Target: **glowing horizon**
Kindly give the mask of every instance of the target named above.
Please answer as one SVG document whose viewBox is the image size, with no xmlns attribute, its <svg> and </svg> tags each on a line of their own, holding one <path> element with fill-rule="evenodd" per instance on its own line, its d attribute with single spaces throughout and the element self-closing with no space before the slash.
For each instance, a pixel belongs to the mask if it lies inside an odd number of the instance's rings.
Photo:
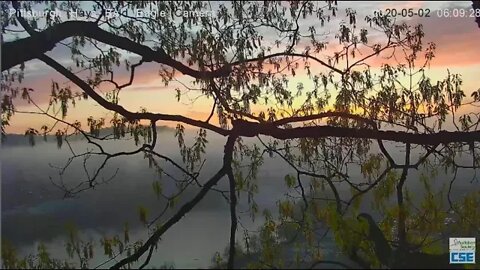
<svg viewBox="0 0 480 270">
<path fill-rule="evenodd" d="M 460 73 L 464 83 L 463 87 L 468 101 L 471 92 L 475 91 L 480 87 L 477 75 L 480 68 L 480 55 L 477 51 L 476 41 L 480 40 L 480 31 L 472 18 L 440 18 L 433 16 L 429 18 L 421 18 L 415 17 L 410 19 L 410 23 L 422 23 L 425 31 L 424 48 L 427 42 L 435 42 L 437 46 L 436 53 L 429 70 L 429 74 L 433 81 L 440 80 L 446 75 L 448 70 L 452 73 Z M 148 63 L 138 68 L 133 85 L 122 91 L 119 104 L 132 111 L 138 111 L 142 107 L 153 112 L 182 115 L 199 120 L 205 120 L 209 115 L 213 101 L 202 97 L 190 104 L 187 98 L 177 103 L 175 87 L 181 87 L 180 83 L 173 81 L 166 87 L 158 73 L 158 64 Z M 26 79 L 20 86 L 34 89 L 34 98 L 39 106 L 46 107 L 50 90 L 51 81 L 69 82 L 53 70 L 37 60 L 26 62 Z M 362 2 L 357 4 L 352 2 L 339 2 L 339 10 L 352 6 L 352 8 L 358 7 L 359 19 L 364 15 L 372 12 L 372 6 L 377 9 L 414 7 L 415 9 L 428 7 L 432 8 L 432 15 L 434 15 L 434 8 L 439 9 L 449 3 L 441 2 L 405 2 Z M 97 118 L 114 114 L 104 109 L 93 101 L 78 101 L 76 108 L 69 108 L 68 120 L 80 120 L 83 124 L 90 115 Z M 8 133 L 24 133 L 26 129 L 31 127 L 39 129 L 41 125 L 50 122 L 46 116 L 41 117 L 30 114 L 21 114 L 17 113 L 11 118 L 10 125 L 5 128 Z M 301 82 L 306 85 L 311 83 L 306 76 L 306 72 L 303 70 L 290 79 L 292 83 L 288 86 L 293 90 L 297 82 Z M 32 105 L 18 99 L 16 99 L 16 109 L 20 111 L 33 111 L 37 109 Z M 378 70 L 378 65 L 385 62 L 381 55 L 368 60 L 373 67 L 371 71 Z M 129 73 L 124 71 L 114 75 L 120 83 L 128 81 Z M 191 78 L 178 72 L 178 80 L 183 83 L 188 82 Z M 335 48 L 335 44 L 331 44 L 322 55 L 329 55 Z M 159 125 L 176 126 L 176 122 L 160 121 Z M 471 2 L 450 2 L 451 5 L 466 6 Z M 312 63 L 312 68 L 328 71 L 325 67 Z M 62 49 L 57 48 L 50 52 L 57 56 Z M 213 116 L 211 123 L 218 125 L 218 120 Z M 79 90 L 72 84 L 74 92 Z M 195 93 L 191 92 L 191 97 L 196 98 Z M 338 29 L 328 29 L 333 32 Z M 68 53 L 63 58 L 69 57 Z"/>
</svg>

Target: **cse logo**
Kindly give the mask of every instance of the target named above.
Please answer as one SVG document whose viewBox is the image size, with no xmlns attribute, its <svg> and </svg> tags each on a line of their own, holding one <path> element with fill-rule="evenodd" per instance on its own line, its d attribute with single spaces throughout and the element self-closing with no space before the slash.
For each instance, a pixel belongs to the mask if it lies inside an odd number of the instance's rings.
<svg viewBox="0 0 480 270">
<path fill-rule="evenodd" d="M 476 239 L 472 237 L 468 238 L 449 238 L 449 243 L 450 259 L 449 257 L 450 264 L 475 264 L 476 243 Z"/>
<path fill-rule="evenodd" d="M 450 255 L 450 262 L 451 264 L 460 263 L 475 263 L 475 253 L 473 252 L 451 252 Z"/>
</svg>

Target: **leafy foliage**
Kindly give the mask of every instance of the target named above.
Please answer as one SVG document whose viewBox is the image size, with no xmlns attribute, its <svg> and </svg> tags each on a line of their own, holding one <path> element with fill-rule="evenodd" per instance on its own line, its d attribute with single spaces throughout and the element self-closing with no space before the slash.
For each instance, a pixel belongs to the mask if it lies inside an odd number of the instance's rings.
<svg viewBox="0 0 480 270">
<path fill-rule="evenodd" d="M 426 42 L 423 26 L 398 22 L 376 11 L 361 21 L 354 9 L 339 10 L 336 1 L 244 2 L 119 1 L 91 3 L 96 13 L 84 21 L 48 15 L 44 21 L 4 12 L 2 28 L 7 45 L 43 38 L 46 47 L 32 46 L 33 56 L 25 61 L 37 58 L 69 79 L 67 83 L 52 81 L 46 109 L 36 99 L 37 89 L 23 87 L 26 65 L 22 62 L 2 71 L 2 139 L 15 114 L 39 114 L 55 122 L 29 128 L 24 132 L 29 144 L 34 146 L 36 136 L 54 135 L 58 149 L 65 146 L 73 135 L 81 136 L 95 149 L 82 154 L 73 153 L 60 176 L 74 159 L 83 158 L 87 179 L 71 190 L 60 184 L 69 196 L 107 182 L 100 175 L 110 159 L 141 153 L 158 176 L 152 183 L 153 194 L 165 205 L 161 215 L 142 206 L 137 207 L 139 220 L 152 232 L 148 241 L 130 242 L 127 225 L 122 236 L 104 236 L 100 242 L 108 258 L 125 257 L 115 267 L 129 266 L 149 251 L 147 263 L 162 234 L 177 222 L 210 191 L 220 192 L 230 206 L 233 241 L 237 230 L 237 200 L 246 200 L 249 209 L 242 213 L 261 224 L 256 234 L 244 229 L 245 246 L 231 242 L 230 251 L 214 255 L 213 262 L 217 267 L 233 267 L 235 250 L 246 268 L 313 267 L 326 257 L 320 244 L 327 235 L 333 238 L 338 249 L 350 263 L 369 268 L 387 266 L 368 238 L 368 226 L 356 218 L 366 206 L 373 211 L 382 234 L 395 248 L 418 250 L 431 255 L 443 253 L 440 242 L 449 233 L 478 234 L 479 223 L 477 190 L 453 203 L 450 194 L 454 180 L 436 190 L 439 169 L 455 176 L 460 169 L 478 170 L 478 139 L 472 139 L 478 132 L 480 116 L 475 110 L 459 116 L 460 109 L 480 103 L 480 89 L 468 94 L 461 75 L 447 71 L 444 79 L 434 79 L 428 71 L 435 58 L 436 44 Z M 134 82 L 136 68 L 148 62 L 159 63 L 158 73 L 168 90 L 175 83 L 173 95 L 179 106 L 192 95 L 213 103 L 207 120 L 202 120 L 140 108 L 136 111 L 128 110 L 119 95 Z M 282 180 L 288 189 L 286 196 L 277 201 L 278 211 L 265 210 L 257 203 L 261 170 L 267 158 L 287 164 L 291 170 Z M 207 161 L 207 130 L 228 137 L 222 167 L 207 183 L 200 181 L 200 172 Z M 20 259 L 12 247 L 5 244 L 1 255 L 6 268 L 46 267 L 55 268 L 72 266 L 51 258 L 44 246 L 40 244 L 35 264 L 30 258 Z M 163 155 L 156 149 L 158 121 L 176 122 L 175 136 L 178 144 L 181 161 Z M 93 256 L 93 243 L 81 240 L 76 229 L 70 226 L 67 248 L 70 259 L 76 256 L 82 268 L 89 268 L 88 262 Z M 57 2 L 53 1 L 17 2 L 1 3 L 3 12 L 13 8 L 31 9 L 38 5 L 46 9 L 66 11 L 75 9 L 80 12 L 85 8 L 80 1 Z M 71 109 L 80 102 L 93 102 L 110 112 L 100 117 L 85 113 L 85 119 L 71 119 Z M 132 140 L 137 148 L 130 152 L 108 152 L 101 144 L 107 140 Z M 70 63 L 60 63 L 44 54 L 58 44 L 70 50 Z M 126 12 L 146 8 L 164 11 L 167 16 L 133 17 Z M 201 188 L 194 199 L 177 208 L 182 192 L 191 187 Z M 94 174 L 90 176 L 86 160 L 92 156 L 104 157 L 103 162 L 94 166 Z M 413 147 L 409 138 L 434 138 L 448 141 L 433 145 L 427 140 Z M 225 174 L 230 179 L 230 193 L 214 186 Z M 322 34 L 321 28 L 339 20 L 335 34 Z M 38 110 L 34 112 L 19 111 L 17 104 L 23 101 Z M 173 181 L 177 189 L 172 195 L 163 188 L 163 181 Z M 131 74 L 127 83 L 119 84 L 116 75 L 123 71 Z M 178 208 L 178 212 L 165 222 L 160 222 L 163 214 Z M 409 183 L 420 183 L 423 193 L 420 198 L 412 198 L 421 191 L 412 189 Z M 15 33 L 24 30 L 31 36 L 23 40 L 15 40 Z M 459 164 L 460 155 L 470 155 L 471 165 Z M 198 128 L 193 138 L 187 137 L 188 125 Z M 452 123 L 461 138 L 445 132 Z M 191 16 L 205 10 L 212 11 L 214 16 Z M 391 154 L 400 147 L 402 162 Z M 162 162 L 168 163 L 181 173 L 172 173 Z M 190 82 L 179 78 L 178 73 L 190 76 Z M 245 142 L 245 137 L 255 137 L 255 143 Z M 415 169 L 421 172 L 418 178 L 410 172 Z M 194 12 L 187 16 L 177 16 L 184 11 Z M 107 10 L 121 11 L 113 17 Z"/>
</svg>

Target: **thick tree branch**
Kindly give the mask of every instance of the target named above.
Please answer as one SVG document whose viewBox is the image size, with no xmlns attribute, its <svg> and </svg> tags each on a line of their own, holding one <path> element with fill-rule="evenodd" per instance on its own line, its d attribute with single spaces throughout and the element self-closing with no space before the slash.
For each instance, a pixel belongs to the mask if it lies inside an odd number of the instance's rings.
<svg viewBox="0 0 480 270">
<path fill-rule="evenodd" d="M 398 236 L 400 245 L 399 246 L 399 250 L 405 250 L 407 242 L 406 235 L 406 216 L 404 202 L 403 189 L 405 182 L 407 178 L 408 171 L 408 167 L 410 164 L 410 157 L 411 147 L 410 143 L 406 143 L 405 163 L 405 167 L 403 168 L 401 176 L 398 183 L 396 187 L 397 195 L 397 201 L 399 209 L 398 216 Z"/>
<path fill-rule="evenodd" d="M 259 135 L 265 135 L 280 139 L 309 138 L 338 137 L 372 139 L 377 139 L 423 145 L 432 145 L 445 144 L 457 142 L 469 142 L 480 141 L 480 131 L 462 132 L 457 132 L 441 131 L 437 133 L 423 134 L 418 134 L 396 131 L 385 131 L 363 128 L 354 128 L 326 126 L 302 127 L 286 129 L 279 128 L 272 124 L 262 124 L 240 120 L 233 120 L 233 125 L 238 128 L 240 136 L 251 137 Z"/>
<path fill-rule="evenodd" d="M 223 166 L 202 188 L 193 199 L 183 205 L 175 215 L 173 216 L 157 230 L 153 234 L 136 252 L 113 265 L 110 269 L 118 269 L 128 264 L 136 261 L 155 244 L 159 241 L 161 236 L 171 227 L 179 221 L 182 217 L 193 209 L 204 197 L 213 186 L 217 184 L 219 180 L 225 176 L 232 161 L 233 148 L 237 137 L 236 132 L 233 135 L 229 136 L 224 150 Z"/>
<path fill-rule="evenodd" d="M 99 27 L 98 22 L 74 21 L 68 21 L 52 26 L 41 32 L 35 32 L 36 34 L 29 37 L 9 42 L 2 43 L 2 72 L 24 62 L 35 59 L 54 48 L 56 44 L 67 38 L 75 36 L 81 36 L 91 38 L 103 43 L 134 53 L 141 56 L 144 62 L 155 62 L 169 66 L 179 71 L 184 74 L 200 79 L 208 79 L 227 76 L 232 72 L 232 67 L 240 64 L 252 62 L 262 62 L 271 58 L 284 56 L 299 57 L 311 59 L 332 70 L 340 74 L 344 74 L 345 72 L 333 66 L 314 56 L 308 54 L 292 53 L 290 49 L 285 52 L 277 53 L 240 61 L 236 61 L 214 70 L 206 71 L 195 70 L 171 57 L 161 48 L 154 50 L 146 45 L 140 44 L 129 39 L 109 32 Z M 21 54 L 15 53 L 22 50 Z"/>
<path fill-rule="evenodd" d="M 147 46 L 140 44 L 129 39 L 112 33 L 100 28 L 96 22 L 74 21 L 68 21 L 53 26 L 43 31 L 29 37 L 9 42 L 2 43 L 2 71 L 6 70 L 14 66 L 39 57 L 45 53 L 52 50 L 58 43 L 67 38 L 75 36 L 82 36 L 94 39 L 101 42 L 142 56 L 144 62 L 155 62 L 167 65 L 187 75 L 201 79 L 208 79 L 228 76 L 232 70 L 232 66 L 238 65 L 242 63 L 264 61 L 271 58 L 282 56 L 303 57 L 311 59 L 332 70 L 343 75 L 344 72 L 311 55 L 285 52 L 286 53 L 277 53 L 247 60 L 234 62 L 212 71 L 201 71 L 195 70 L 171 57 L 161 48 L 154 50 Z M 15 53 L 21 51 L 21 54 Z"/>
<path fill-rule="evenodd" d="M 270 124 L 262 124 L 240 120 L 234 120 L 234 125 L 238 126 L 239 135 L 243 136 L 252 137 L 261 134 L 271 136 L 280 139 L 288 139 L 304 137 L 339 137 L 362 138 L 376 139 L 427 145 L 437 145 L 443 143 L 480 141 L 480 131 L 462 132 L 450 132 L 442 131 L 438 133 L 426 134 L 416 134 L 404 132 L 388 131 L 382 131 L 370 129 L 358 129 L 342 127 L 319 126 L 317 127 L 304 127 L 288 129 L 282 129 Z M 198 120 L 194 120 L 180 115 L 172 115 L 156 113 L 137 113 L 129 111 L 120 105 L 109 102 L 102 97 L 97 93 L 84 81 L 57 62 L 45 55 L 38 56 L 38 58 L 59 72 L 77 85 L 83 90 L 100 105 L 109 110 L 114 111 L 129 119 L 144 119 L 154 121 L 163 120 L 180 122 L 195 126 L 204 128 L 225 136 L 231 132 L 221 128 Z M 294 121 L 294 119 L 284 120 L 274 124 L 282 124 L 288 122 Z"/>
<path fill-rule="evenodd" d="M 201 121 L 195 120 L 179 115 L 171 115 L 155 113 L 136 113 L 126 110 L 123 106 L 112 103 L 106 100 L 93 90 L 93 88 L 80 78 L 63 66 L 51 58 L 44 54 L 40 54 L 35 57 L 51 67 L 74 83 L 84 91 L 87 95 L 93 99 L 100 105 L 106 109 L 116 112 L 130 120 L 137 119 L 149 119 L 152 123 L 161 120 L 182 122 L 214 131 L 225 136 L 229 133 L 228 131 L 207 123 Z M 136 45 L 143 46 L 142 51 L 144 53 L 151 49 L 147 47 L 105 31 L 99 28 L 95 23 L 85 22 L 78 22 L 76 21 L 63 23 L 52 27 L 42 32 L 35 32 L 22 17 L 17 17 L 20 23 L 31 36 L 30 39 L 47 39 L 46 42 L 50 39 L 54 39 L 53 33 L 47 31 L 53 31 L 52 28 L 59 27 L 57 35 L 68 35 L 69 29 L 64 26 L 60 27 L 61 25 L 69 23 L 79 23 L 80 25 L 74 24 L 73 28 L 80 27 L 79 31 L 85 31 L 88 33 L 102 33 L 113 39 L 119 38 L 117 46 L 121 44 L 132 46 Z M 124 86 L 128 86 L 133 81 L 134 71 L 135 67 L 151 60 L 138 52 L 143 58 L 139 63 L 133 66 L 130 81 Z M 17 1 L 12 1 L 13 5 L 17 10 L 19 7 Z M 5 48 L 3 45 L 2 59 L 4 59 Z M 52 46 L 51 49 L 55 46 L 56 41 Z M 13 48 L 18 51 L 21 48 Z M 45 45 L 39 42 L 40 46 Z M 2 61 L 2 71 L 4 67 Z M 166 55 L 162 49 L 162 53 Z"/>
<path fill-rule="evenodd" d="M 143 264 L 139 267 L 139 269 L 143 269 L 149 264 L 153 251 L 155 246 L 153 244 L 150 248 L 147 258 Z"/>
<path fill-rule="evenodd" d="M 230 240 L 228 266 L 229 269 L 234 269 L 234 267 L 236 248 L 235 250 L 237 223 L 238 223 L 237 219 L 236 210 L 237 199 L 236 194 L 236 185 L 235 180 L 231 166 L 231 164 L 227 164 L 228 168 L 227 169 L 227 175 L 229 180 L 230 194 L 230 209 L 231 221 Z"/>
<path fill-rule="evenodd" d="M 359 122 L 365 123 L 373 128 L 373 129 L 378 130 L 378 127 L 376 122 L 370 119 L 362 117 L 362 116 L 344 112 L 330 111 L 311 115 L 294 117 L 284 118 L 273 122 L 274 125 L 281 125 L 289 123 L 307 121 L 311 120 L 315 120 L 323 118 L 336 117 L 346 118 L 355 120 Z M 397 165 L 392 157 L 386 149 L 381 139 L 377 140 L 379 148 L 384 155 L 389 161 L 393 167 L 397 167 L 400 165 Z"/>
<path fill-rule="evenodd" d="M 2 71 L 27 61 L 38 58 L 55 47 L 57 43 L 67 38 L 75 36 L 82 36 L 91 38 L 101 42 L 142 56 L 144 62 L 152 62 L 152 61 L 170 66 L 183 73 L 196 78 L 201 78 L 205 79 L 210 78 L 226 76 L 231 72 L 230 65 L 224 67 L 213 71 L 201 71 L 195 70 L 172 58 L 161 48 L 154 50 L 147 46 L 135 42 L 127 38 L 109 32 L 99 27 L 95 22 L 75 21 L 68 21 L 53 26 L 43 31 L 29 37 L 9 42 L 2 43 Z"/>
<path fill-rule="evenodd" d="M 191 125 L 204 128 L 225 136 L 229 134 L 229 131 L 205 122 L 193 119 L 180 115 L 171 115 L 167 114 L 143 112 L 144 113 L 133 112 L 126 110 L 123 106 L 109 102 L 92 89 L 87 83 L 60 64 L 51 58 L 45 55 L 40 55 L 38 58 L 73 82 L 83 90 L 87 95 L 93 99 L 100 105 L 106 109 L 116 112 L 130 120 L 136 119 L 141 120 L 141 119 L 155 121 L 161 120 L 166 121 L 173 121 L 180 122 Z"/>
<path fill-rule="evenodd" d="M 162 235 L 171 227 L 179 221 L 186 214 L 196 206 L 203 198 L 213 185 L 214 186 L 225 174 L 225 169 L 223 166 L 207 183 L 195 197 L 190 201 L 182 206 L 180 210 L 171 218 L 156 231 L 135 253 L 130 256 L 123 259 L 110 268 L 114 269 L 118 269 L 123 266 L 130 263 L 137 261 L 151 246 L 156 244 L 159 240 Z"/>
</svg>

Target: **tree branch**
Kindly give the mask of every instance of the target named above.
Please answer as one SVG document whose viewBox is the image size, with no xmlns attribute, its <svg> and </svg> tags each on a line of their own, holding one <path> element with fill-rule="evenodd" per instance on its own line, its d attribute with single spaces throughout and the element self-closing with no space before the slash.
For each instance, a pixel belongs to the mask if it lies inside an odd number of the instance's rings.
<svg viewBox="0 0 480 270">
<path fill-rule="evenodd" d="M 285 56 L 300 57 L 308 59 L 311 59 L 332 70 L 339 74 L 343 75 L 345 72 L 333 66 L 328 64 L 320 59 L 314 56 L 307 54 L 296 53 L 292 53 L 287 51 L 288 52 L 281 52 L 263 56 L 240 61 L 232 62 L 231 65 L 232 66 L 238 65 L 243 63 L 254 62 L 262 62 L 271 58 L 280 57 Z"/>
<path fill-rule="evenodd" d="M 234 135 L 229 136 L 224 150 L 223 166 L 203 187 L 195 197 L 191 200 L 183 205 L 176 214 L 172 217 L 156 231 L 153 234 L 136 252 L 113 265 L 110 269 L 118 269 L 122 267 L 127 264 L 131 263 L 138 260 L 151 246 L 156 244 L 159 240 L 162 235 L 171 227 L 179 221 L 182 217 L 193 209 L 204 197 L 212 187 L 218 183 L 218 182 L 227 172 L 229 164 L 231 164 L 234 145 L 235 141 L 237 137 L 237 134 L 232 134 Z"/>
<path fill-rule="evenodd" d="M 236 191 L 236 185 L 234 176 L 232 171 L 231 164 L 228 164 L 227 173 L 229 181 L 230 189 L 230 209 L 231 221 L 230 240 L 228 266 L 229 269 L 234 269 L 235 267 L 234 260 L 235 262 L 235 256 L 236 250 L 235 250 L 237 223 L 238 223 L 236 213 L 236 206 L 237 202 Z"/>
<path fill-rule="evenodd" d="M 377 139 L 423 145 L 432 145 L 445 144 L 457 142 L 472 143 L 470 142 L 480 141 L 480 131 L 458 132 L 441 131 L 437 133 L 429 133 L 419 134 L 397 131 L 385 131 L 363 128 L 354 128 L 326 126 L 302 127 L 285 129 L 279 128 L 272 124 L 267 123 L 263 124 L 256 123 L 243 120 L 232 120 L 234 127 L 238 127 L 239 136 L 251 137 L 259 135 L 265 135 L 280 139 L 309 138 L 337 137 L 352 138 Z"/>
<path fill-rule="evenodd" d="M 93 90 L 87 83 L 60 64 L 51 58 L 45 55 L 41 55 L 37 57 L 39 59 L 66 77 L 82 89 L 87 95 L 93 99 L 100 105 L 106 109 L 116 112 L 130 120 L 136 119 L 141 120 L 141 119 L 155 121 L 159 120 L 180 122 L 191 125 L 204 128 L 225 136 L 231 133 L 229 131 L 205 122 L 193 119 L 180 115 L 171 115 L 167 114 L 143 112 L 144 113 L 133 112 L 126 110 L 123 106 L 109 102 Z"/>
<path fill-rule="evenodd" d="M 271 58 L 282 56 L 304 57 L 311 59 L 332 70 L 340 74 L 344 72 L 311 55 L 286 52 L 273 54 L 251 59 L 233 62 L 213 71 L 201 71 L 195 70 L 184 64 L 172 58 L 161 48 L 154 50 L 147 46 L 140 44 L 129 39 L 112 33 L 100 28 L 96 22 L 76 21 L 68 21 L 50 27 L 43 31 L 29 37 L 9 42 L 2 43 L 2 71 L 6 70 L 14 66 L 39 57 L 45 53 L 52 50 L 58 43 L 67 38 L 75 36 L 82 36 L 94 39 L 101 42 L 136 54 L 142 56 L 145 62 L 155 62 L 167 65 L 176 69 L 184 74 L 200 79 L 208 79 L 228 76 L 232 70 L 232 66 L 238 65 L 242 63 L 264 61 Z M 22 50 L 21 54 L 15 53 Z"/>
<path fill-rule="evenodd" d="M 403 189 L 407 176 L 408 172 L 408 167 L 410 164 L 410 157 L 411 147 L 410 143 L 406 143 L 405 163 L 405 167 L 403 168 L 401 176 L 398 183 L 396 187 L 397 191 L 397 201 L 399 209 L 398 218 L 398 236 L 400 245 L 399 246 L 399 250 L 405 250 L 407 244 L 405 223 L 406 221 L 406 216 L 404 204 Z"/>
<path fill-rule="evenodd" d="M 344 112 L 334 111 L 326 111 L 328 112 L 323 112 L 321 113 L 303 116 L 297 116 L 285 118 L 271 122 L 275 125 L 277 126 L 295 122 L 300 122 L 313 120 L 317 120 L 322 118 L 337 117 L 347 118 L 355 120 L 359 122 L 365 122 L 375 128 L 376 126 L 375 122 L 371 120 L 358 115 L 348 113 Z"/>
<path fill-rule="evenodd" d="M 203 79 L 227 76 L 231 71 L 230 64 L 213 71 L 201 71 L 195 70 L 172 58 L 161 48 L 154 50 L 147 46 L 135 42 L 127 38 L 109 32 L 99 27 L 96 22 L 74 21 L 68 21 L 53 26 L 43 31 L 29 37 L 9 42 L 2 43 L 2 71 L 6 70 L 14 66 L 30 60 L 38 58 L 55 47 L 57 43 L 67 38 L 75 36 L 82 36 L 91 38 L 101 42 L 142 56 L 144 62 L 152 62 L 152 61 L 172 67 L 183 73 L 196 78 L 203 78 Z"/>
<path fill-rule="evenodd" d="M 155 246 L 153 244 L 150 248 L 147 258 L 143 264 L 139 267 L 139 269 L 143 269 L 149 264 L 153 251 Z"/>
</svg>

